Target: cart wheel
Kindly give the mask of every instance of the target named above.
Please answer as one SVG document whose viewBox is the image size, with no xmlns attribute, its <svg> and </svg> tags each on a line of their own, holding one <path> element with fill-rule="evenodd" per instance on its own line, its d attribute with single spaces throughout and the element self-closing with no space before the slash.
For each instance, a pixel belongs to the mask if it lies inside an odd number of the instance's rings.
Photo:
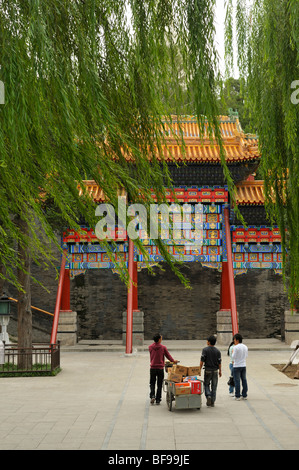
<svg viewBox="0 0 299 470">
<path fill-rule="evenodd" d="M 171 392 L 169 390 L 166 397 L 166 399 L 169 411 L 173 410 L 172 409 L 172 404 L 173 396 Z"/>
</svg>

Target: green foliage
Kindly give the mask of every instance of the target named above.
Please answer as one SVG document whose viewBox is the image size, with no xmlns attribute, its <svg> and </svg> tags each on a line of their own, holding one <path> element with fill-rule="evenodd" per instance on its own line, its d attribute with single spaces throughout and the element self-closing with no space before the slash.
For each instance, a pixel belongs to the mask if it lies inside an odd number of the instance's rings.
<svg viewBox="0 0 299 470">
<path fill-rule="evenodd" d="M 252 124 L 250 119 L 250 115 L 249 111 L 246 106 L 247 98 L 245 84 L 240 81 L 242 80 L 231 77 L 225 81 L 222 85 L 221 96 L 219 106 L 221 115 L 228 115 L 230 109 L 238 113 L 239 120 L 243 131 L 247 133 L 255 134 L 256 130 Z"/>
<path fill-rule="evenodd" d="M 62 369 L 59 367 L 57 367 L 52 371 L 50 365 L 40 364 L 36 364 L 32 366 L 32 370 L 25 372 L 19 369 L 17 365 L 13 365 L 10 363 L 6 363 L 1 366 L 0 372 L 0 378 L 15 377 L 25 377 L 48 376 L 56 376 Z"/>
<path fill-rule="evenodd" d="M 213 41 L 215 0 L 90 0 L 54 0 L 50 2 L 35 0 L 3 0 L 0 5 L 0 33 L 1 55 L 0 80 L 5 84 L 5 104 L 0 106 L 0 263 L 4 265 L 9 281 L 16 282 L 12 268 L 18 263 L 14 249 L 17 240 L 30 248 L 33 257 L 45 259 L 49 256 L 38 236 L 40 230 L 55 241 L 53 233 L 53 216 L 57 215 L 69 228 L 78 228 L 79 215 L 83 214 L 87 224 L 94 227 L 94 203 L 87 197 L 79 198 L 78 186 L 85 179 L 93 179 L 100 185 L 110 202 L 117 208 L 117 188 L 124 187 L 131 201 L 138 201 L 142 191 L 146 205 L 151 202 L 149 189 L 153 187 L 163 195 L 164 180 L 170 186 L 166 165 L 152 157 L 157 143 L 159 150 L 163 141 L 163 119 L 171 120 L 173 109 L 181 111 L 185 96 L 181 84 L 190 93 L 196 113 L 207 117 L 219 143 L 221 139 L 216 118 L 218 111 L 215 93 L 217 73 L 216 55 Z M 15 222 L 16 215 L 26 220 L 32 230 L 26 240 Z M 222 159 L 229 186 L 233 193 L 233 184 L 226 166 L 222 149 Z M 134 160 L 133 171 L 126 159 L 127 154 Z M 166 259 L 171 262 L 170 257 L 164 249 Z"/>
<path fill-rule="evenodd" d="M 292 102 L 292 82 L 299 79 L 299 30 L 298 26 L 299 10 L 298 0 L 237 0 L 238 13 L 237 30 L 238 53 L 241 77 L 246 81 L 247 97 L 253 123 L 258 133 L 262 159 L 261 169 L 265 184 L 266 207 L 271 219 L 277 221 L 282 237 L 284 269 L 287 265 L 290 300 L 292 305 L 299 293 L 299 178 L 299 105 Z M 230 20 L 228 24 L 227 40 L 232 41 Z M 231 9 L 228 16 L 231 18 Z"/>
</svg>

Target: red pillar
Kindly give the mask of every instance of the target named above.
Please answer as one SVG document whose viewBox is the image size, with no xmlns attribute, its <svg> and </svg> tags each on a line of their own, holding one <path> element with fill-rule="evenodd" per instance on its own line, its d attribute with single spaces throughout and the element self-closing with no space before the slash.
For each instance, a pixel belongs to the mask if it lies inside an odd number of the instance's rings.
<svg viewBox="0 0 299 470">
<path fill-rule="evenodd" d="M 67 253 L 65 249 L 62 256 L 62 259 L 59 278 L 59 280 L 55 308 L 51 335 L 50 344 L 55 344 L 56 342 L 57 333 L 58 327 L 59 315 L 61 303 L 62 294 L 64 279 L 65 273 L 65 269 Z"/>
<path fill-rule="evenodd" d="M 128 286 L 127 301 L 127 311 L 126 334 L 126 353 L 131 355 L 132 351 L 132 347 L 133 327 L 133 292 L 134 258 L 134 245 L 133 241 L 129 238 L 128 266 L 129 282 Z"/>
<path fill-rule="evenodd" d="M 71 311 L 70 304 L 70 273 L 69 269 L 66 269 L 65 271 L 63 284 L 61 302 L 60 311 Z"/>
<path fill-rule="evenodd" d="M 225 232 L 226 238 L 227 260 L 227 273 L 228 283 L 227 287 L 229 291 L 230 302 L 230 306 L 232 322 L 232 331 L 233 335 L 238 333 L 237 309 L 236 304 L 235 286 L 234 281 L 234 276 L 232 254 L 231 239 L 229 217 L 229 210 L 226 206 L 224 209 L 224 214 Z"/>
<path fill-rule="evenodd" d="M 133 311 L 138 310 L 138 275 L 137 266 L 137 262 L 134 261 L 133 266 Z"/>
<path fill-rule="evenodd" d="M 220 291 L 220 310 L 231 310 L 230 292 L 229 287 L 228 263 L 226 262 L 222 262 L 221 282 Z"/>
</svg>

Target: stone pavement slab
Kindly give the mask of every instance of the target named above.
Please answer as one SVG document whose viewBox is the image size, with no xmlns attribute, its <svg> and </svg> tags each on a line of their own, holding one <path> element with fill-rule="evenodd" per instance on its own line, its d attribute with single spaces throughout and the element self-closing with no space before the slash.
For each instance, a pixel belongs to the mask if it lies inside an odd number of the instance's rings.
<svg viewBox="0 0 299 470">
<path fill-rule="evenodd" d="M 17 378 L 0 378 L 0 393 L 3 398 L 0 425 L 0 450 L 104 450 L 114 455 L 116 451 L 141 451 L 152 450 L 163 451 L 222 450 L 297 450 L 299 446 L 299 381 L 288 378 L 271 364 L 285 364 L 290 357 L 290 348 L 282 343 L 275 349 L 257 348 L 257 343 L 246 341 L 249 347 L 247 373 L 249 390 L 247 401 L 236 401 L 228 395 L 229 360 L 224 347 L 222 352 L 223 366 L 223 375 L 219 380 L 215 408 L 207 408 L 203 395 L 202 409 L 176 410 L 169 411 L 163 393 L 161 405 L 149 405 L 149 356 L 146 350 L 137 351 L 129 356 L 122 351 L 103 351 L 61 350 L 62 371 L 55 377 Z M 172 354 L 183 365 L 190 366 L 198 364 L 204 340 L 199 347 L 184 350 L 182 345 L 166 341 L 164 343 Z"/>
</svg>

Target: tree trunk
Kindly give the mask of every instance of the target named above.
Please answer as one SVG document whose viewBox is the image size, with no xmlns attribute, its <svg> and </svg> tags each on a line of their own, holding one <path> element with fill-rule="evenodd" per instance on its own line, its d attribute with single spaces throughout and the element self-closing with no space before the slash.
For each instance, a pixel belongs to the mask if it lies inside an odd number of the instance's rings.
<svg viewBox="0 0 299 470">
<path fill-rule="evenodd" d="M 26 350 L 26 348 L 32 348 L 32 322 L 31 299 L 30 272 L 30 259 L 29 248 L 23 243 L 19 242 L 18 247 L 18 252 L 19 260 L 23 267 L 23 269 L 18 267 L 18 280 L 24 291 L 19 290 L 18 295 L 18 348 L 25 350 L 18 356 L 18 369 L 30 370 L 32 366 L 32 354 L 30 350 Z M 19 226 L 26 239 L 29 234 L 29 228 L 27 222 L 19 218 Z"/>
</svg>

